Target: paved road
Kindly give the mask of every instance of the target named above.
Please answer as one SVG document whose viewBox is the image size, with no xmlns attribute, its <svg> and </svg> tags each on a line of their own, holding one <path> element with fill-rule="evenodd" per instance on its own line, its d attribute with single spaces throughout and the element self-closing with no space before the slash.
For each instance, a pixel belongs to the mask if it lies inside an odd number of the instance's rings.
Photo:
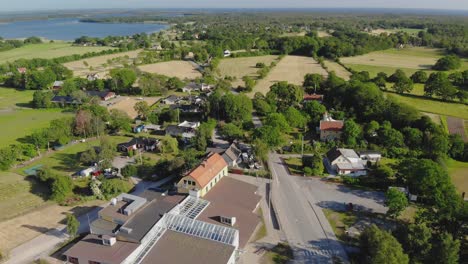
<svg viewBox="0 0 468 264">
<path fill-rule="evenodd" d="M 49 255 L 59 243 L 66 241 L 69 237 L 66 231 L 66 225 L 58 225 L 56 228 L 29 241 L 15 248 L 10 252 L 9 259 L 5 264 L 27 264 L 31 263 L 35 260 Z M 142 181 L 136 178 L 132 178 L 136 183 L 135 190 L 131 193 L 137 195 L 149 188 L 154 187 L 158 187 L 173 179 L 173 177 L 169 177 L 156 182 L 150 182 Z M 79 233 L 89 232 L 89 223 L 97 219 L 98 212 L 102 207 L 98 207 L 88 213 L 77 218 L 80 223 Z"/>
</svg>

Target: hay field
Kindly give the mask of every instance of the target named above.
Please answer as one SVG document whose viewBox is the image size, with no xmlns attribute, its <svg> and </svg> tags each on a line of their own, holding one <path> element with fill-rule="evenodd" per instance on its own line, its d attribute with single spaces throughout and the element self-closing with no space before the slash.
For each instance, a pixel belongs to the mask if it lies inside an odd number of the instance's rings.
<svg viewBox="0 0 468 264">
<path fill-rule="evenodd" d="M 334 71 L 337 76 L 344 79 L 345 80 L 349 80 L 351 76 L 351 73 L 342 66 L 339 64 L 333 61 L 328 60 L 324 60 L 324 63 L 327 68 L 327 71 L 330 72 Z"/>
<path fill-rule="evenodd" d="M 269 91 L 271 86 L 275 83 L 282 81 L 286 81 L 290 83 L 298 85 L 302 85 L 304 78 L 305 74 L 314 73 L 321 74 L 326 77 L 328 74 L 314 59 L 310 57 L 296 56 L 287 56 L 278 63 L 276 67 L 271 70 L 267 77 L 259 81 L 252 92 L 248 94 L 252 98 L 256 92 L 260 92 L 265 94 Z"/>
<path fill-rule="evenodd" d="M 218 67 L 220 72 L 220 76 L 232 76 L 238 79 L 232 83 L 234 88 L 244 84 L 241 77 L 248 76 L 253 77 L 255 80 L 258 77 L 257 72 L 259 69 L 255 67 L 256 63 L 261 62 L 267 65 L 269 65 L 278 58 L 276 57 L 278 56 L 269 55 L 265 56 L 247 57 L 234 58 L 230 58 L 222 59 Z"/>
<path fill-rule="evenodd" d="M 74 46 L 70 43 L 62 42 L 56 42 L 52 43 L 47 43 L 26 45 L 22 47 L 0 52 L 0 63 L 11 62 L 19 59 L 23 59 L 39 58 L 48 59 L 65 56 L 77 54 L 82 54 L 90 52 L 101 52 L 99 51 L 114 49 L 110 47 L 90 47 Z"/>
<path fill-rule="evenodd" d="M 107 102 L 105 103 L 111 103 L 111 105 L 107 107 L 109 110 L 113 109 L 117 109 L 121 110 L 125 112 L 132 118 L 137 118 L 138 114 L 134 109 L 134 105 L 138 102 L 142 101 L 146 101 L 150 106 L 157 102 L 162 97 L 145 97 L 141 98 L 144 100 L 140 100 L 139 101 L 137 97 L 132 97 L 122 96 Z"/>
<path fill-rule="evenodd" d="M 348 66 L 357 65 L 379 66 L 399 68 L 420 69 L 426 70 L 431 68 L 436 62 L 440 55 L 436 49 L 414 48 L 407 48 L 401 50 L 393 49 L 382 51 L 373 52 L 363 55 L 352 57 L 341 58 L 341 62 Z"/>
<path fill-rule="evenodd" d="M 189 62 L 185 61 L 170 61 L 166 62 L 162 62 L 158 63 L 139 66 L 140 70 L 145 72 L 154 73 L 165 75 L 171 77 L 177 77 L 181 79 L 194 79 L 202 76 L 200 72 Z"/>
<path fill-rule="evenodd" d="M 89 58 L 81 60 L 65 63 L 64 66 L 73 71 L 75 76 L 84 77 L 90 73 L 99 73 L 101 78 L 106 77 L 111 69 L 116 68 L 122 67 L 122 64 L 125 63 L 132 64 L 133 60 L 137 58 L 141 50 L 132 51 L 101 56 Z"/>
</svg>

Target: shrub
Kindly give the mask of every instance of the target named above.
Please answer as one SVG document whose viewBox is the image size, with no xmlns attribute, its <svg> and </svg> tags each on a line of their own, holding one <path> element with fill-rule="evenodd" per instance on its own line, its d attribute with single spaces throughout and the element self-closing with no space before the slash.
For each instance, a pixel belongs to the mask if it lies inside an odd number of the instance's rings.
<svg viewBox="0 0 468 264">
<path fill-rule="evenodd" d="M 343 176 L 342 178 L 344 183 L 350 185 L 359 185 L 360 183 L 360 179 L 356 177 L 347 176 Z"/>
<path fill-rule="evenodd" d="M 312 176 L 313 174 L 313 169 L 309 167 L 304 167 L 304 174 L 307 176 Z"/>
<path fill-rule="evenodd" d="M 137 167 L 133 165 L 127 165 L 121 169 L 121 174 L 126 178 L 131 177 L 137 175 L 137 171 L 138 171 Z"/>
</svg>

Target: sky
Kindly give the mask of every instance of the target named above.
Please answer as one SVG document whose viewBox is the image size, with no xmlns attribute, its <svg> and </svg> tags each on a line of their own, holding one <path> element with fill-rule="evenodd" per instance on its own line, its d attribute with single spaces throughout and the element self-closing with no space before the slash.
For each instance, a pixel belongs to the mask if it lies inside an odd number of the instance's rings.
<svg viewBox="0 0 468 264">
<path fill-rule="evenodd" d="M 19 1 L 5 0 L 0 0 L 1 11 L 16 11 L 47 10 L 68 9 L 73 9 L 114 8 L 347 8 L 351 7 L 358 8 L 410 8 L 468 10 L 468 0 L 374 0 L 229 0 L 136 0 L 23 0 Z"/>
</svg>

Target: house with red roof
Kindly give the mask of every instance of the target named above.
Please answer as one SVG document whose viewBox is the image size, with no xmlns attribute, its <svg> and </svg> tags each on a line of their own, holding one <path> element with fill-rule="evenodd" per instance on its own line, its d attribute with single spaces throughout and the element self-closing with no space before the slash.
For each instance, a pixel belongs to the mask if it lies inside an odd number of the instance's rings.
<svg viewBox="0 0 468 264">
<path fill-rule="evenodd" d="M 329 113 L 325 113 L 322 120 L 321 119 L 319 128 L 320 134 L 320 140 L 323 141 L 339 140 L 341 137 L 344 125 L 344 121 L 342 120 L 334 120 Z"/>
<path fill-rule="evenodd" d="M 304 94 L 303 99 L 303 103 L 314 101 L 316 101 L 320 103 L 322 103 L 324 98 L 324 95 L 313 93 L 315 94 Z"/>
<path fill-rule="evenodd" d="M 187 193 L 193 196 L 198 197 L 202 197 L 212 189 L 224 176 L 228 175 L 228 165 L 222 156 L 217 153 L 210 153 L 203 161 L 200 165 L 190 172 L 184 177 L 179 181 L 177 185 L 179 193 Z"/>
</svg>

